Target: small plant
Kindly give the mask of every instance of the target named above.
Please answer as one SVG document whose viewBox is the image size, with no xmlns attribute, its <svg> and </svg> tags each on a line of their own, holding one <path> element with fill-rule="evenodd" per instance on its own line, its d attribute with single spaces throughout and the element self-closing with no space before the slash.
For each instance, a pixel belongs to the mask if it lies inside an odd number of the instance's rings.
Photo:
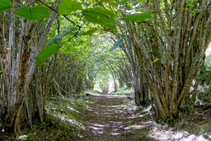
<svg viewBox="0 0 211 141">
<path fill-rule="evenodd" d="M 45 124 L 47 123 L 43 122 L 35 125 L 33 125 L 33 127 L 37 127 L 41 129 L 45 129 L 47 125 Z"/>
<path fill-rule="evenodd" d="M 37 134 L 35 133 L 30 133 L 32 134 L 28 134 L 20 136 L 18 139 L 25 140 L 29 139 L 28 138 L 33 136 Z"/>
</svg>

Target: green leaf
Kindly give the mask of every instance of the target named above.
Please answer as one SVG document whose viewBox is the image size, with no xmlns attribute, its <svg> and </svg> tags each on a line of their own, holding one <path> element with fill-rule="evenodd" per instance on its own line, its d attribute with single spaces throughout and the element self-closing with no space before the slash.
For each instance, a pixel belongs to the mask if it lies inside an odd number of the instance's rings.
<svg viewBox="0 0 211 141">
<path fill-rule="evenodd" d="M 31 8 L 28 6 L 24 6 L 26 7 L 22 7 L 17 10 L 15 14 L 23 17 L 26 19 L 37 20 L 42 20 L 48 16 L 49 11 L 48 11 L 49 9 L 47 7 L 43 6 L 38 6 Z"/>
<path fill-rule="evenodd" d="M 140 34 L 141 35 L 143 36 L 145 33 L 146 32 L 141 31 Z"/>
<path fill-rule="evenodd" d="M 70 28 L 72 29 L 69 29 L 60 34 L 59 34 L 51 39 L 48 43 L 45 44 L 45 47 L 50 45 L 54 43 L 61 43 L 61 39 L 68 34 L 72 32 L 74 28 Z"/>
<path fill-rule="evenodd" d="M 194 2 L 194 0 L 187 0 L 187 3 L 190 4 Z"/>
<path fill-rule="evenodd" d="M 158 61 L 160 59 L 157 58 L 156 57 L 152 63 L 154 63 Z"/>
<path fill-rule="evenodd" d="M 94 34 L 97 30 L 95 29 L 90 29 L 92 30 L 88 30 L 88 31 L 81 34 L 82 35 L 90 35 L 90 36 Z"/>
<path fill-rule="evenodd" d="M 114 44 L 112 48 L 108 50 L 111 51 L 116 49 L 123 43 L 123 39 L 122 38 L 120 39 L 116 42 Z"/>
<path fill-rule="evenodd" d="M 38 55 L 35 59 L 36 59 L 36 65 L 38 66 L 42 66 L 45 61 L 51 56 L 57 52 L 61 46 L 61 39 L 68 34 L 72 32 L 72 29 L 68 29 L 70 30 L 67 30 L 60 34 L 52 38 L 49 42 L 45 44 L 45 46 Z"/>
<path fill-rule="evenodd" d="M 121 20 L 130 21 L 142 21 L 146 19 L 151 18 L 152 14 L 150 13 L 142 13 L 140 14 L 132 14 L 125 17 L 121 18 Z"/>
<path fill-rule="evenodd" d="M 38 66 L 42 66 L 45 61 L 51 56 L 59 50 L 60 46 L 60 44 L 54 43 L 42 49 L 41 51 L 36 58 L 36 65 Z"/>
<path fill-rule="evenodd" d="M 83 16 L 84 16 L 87 21 L 99 24 L 108 28 L 113 29 L 115 28 L 115 19 L 114 19 L 116 15 L 112 12 L 110 10 L 104 9 L 100 7 L 93 7 L 95 8 L 90 8 L 82 11 Z"/>
<path fill-rule="evenodd" d="M 58 7 L 59 11 L 59 14 L 61 15 L 68 14 L 72 14 L 70 13 L 78 10 L 82 10 L 82 6 L 81 3 L 78 2 L 73 0 L 62 0 Z"/>
<path fill-rule="evenodd" d="M 14 7 L 12 2 L 8 0 L 0 0 L 0 14 L 4 12 L 6 10 L 8 10 L 12 8 L 13 7 Z"/>
</svg>

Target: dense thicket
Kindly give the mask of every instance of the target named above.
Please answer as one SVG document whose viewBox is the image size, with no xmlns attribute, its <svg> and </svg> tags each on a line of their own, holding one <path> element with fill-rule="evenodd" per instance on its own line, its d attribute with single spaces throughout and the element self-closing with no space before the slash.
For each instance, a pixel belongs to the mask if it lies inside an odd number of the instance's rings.
<svg viewBox="0 0 211 141">
<path fill-rule="evenodd" d="M 211 36 L 210 25 L 211 27 L 210 8 L 211 3 L 205 0 L 199 1 L 185 1 L 187 0 L 179 1 L 160 1 L 156 0 L 152 1 L 144 1 L 140 2 L 133 0 L 131 2 L 132 6 L 128 6 L 128 4 L 122 5 L 125 10 L 120 12 L 123 17 L 131 13 L 145 12 L 149 12 L 153 13 L 152 18 L 149 20 L 140 21 L 138 20 L 126 21 L 118 25 L 119 32 L 118 33 L 119 37 L 125 38 L 125 43 L 122 47 L 129 59 L 133 57 L 133 58 L 130 64 L 135 64 L 132 62 L 134 59 L 139 69 L 138 75 L 141 75 L 141 87 L 146 86 L 143 91 L 147 94 L 149 88 L 152 96 L 152 100 L 156 119 L 158 120 L 162 119 L 165 120 L 169 118 L 171 119 L 178 114 L 178 109 L 182 109 L 186 108 L 186 105 L 191 105 L 195 99 L 199 81 L 198 79 L 204 58 L 204 53 L 210 42 Z M 144 96 L 142 91 L 141 97 L 141 101 Z M 193 87 L 194 91 L 190 91 L 191 87 Z"/>
</svg>

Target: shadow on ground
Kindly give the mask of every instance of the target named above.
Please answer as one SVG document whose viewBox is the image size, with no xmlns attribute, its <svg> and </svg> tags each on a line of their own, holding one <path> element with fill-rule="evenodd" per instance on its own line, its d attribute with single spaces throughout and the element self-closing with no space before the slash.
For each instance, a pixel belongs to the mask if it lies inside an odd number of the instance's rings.
<svg viewBox="0 0 211 141">
<path fill-rule="evenodd" d="M 195 125 L 189 126 L 188 125 L 192 121 L 186 122 L 183 120 L 177 124 L 176 123 L 176 127 L 171 127 L 166 124 L 157 124 L 153 119 L 149 110 L 151 108 L 149 107 L 145 109 L 139 108 L 135 106 L 133 101 L 129 100 L 126 96 L 119 95 L 105 94 L 107 95 L 100 94 L 90 95 L 94 99 L 91 101 L 87 101 L 86 105 L 84 122 L 85 130 L 89 135 L 79 139 L 78 140 L 96 141 L 94 140 L 103 141 L 142 141 L 153 140 L 151 141 L 157 140 L 162 141 L 166 140 L 167 141 L 172 140 L 177 141 L 175 140 L 192 141 L 203 141 L 211 139 L 211 132 L 209 132 L 210 127 L 209 125 L 209 129 L 205 129 L 200 131 L 195 129 L 196 130 L 190 129 Z M 206 124 L 204 128 L 208 128 L 207 125 L 211 124 Z"/>
<path fill-rule="evenodd" d="M 35 125 L 34 124 L 32 129 L 26 128 L 22 129 L 19 136 L 15 138 L 12 134 L 4 133 L 0 133 L 0 140 L 42 140 L 49 141 L 53 140 L 82 141 L 156 141 L 202 141 L 211 140 L 211 111 L 209 106 L 204 108 L 200 107 L 182 114 L 176 122 L 175 126 L 172 127 L 164 123 L 162 124 L 157 124 L 151 116 L 150 107 L 145 108 L 135 107 L 134 100 L 128 99 L 127 95 L 103 94 L 92 94 L 76 99 L 72 98 L 68 99 L 56 98 L 47 99 L 46 108 L 47 117 L 45 122 Z"/>
</svg>

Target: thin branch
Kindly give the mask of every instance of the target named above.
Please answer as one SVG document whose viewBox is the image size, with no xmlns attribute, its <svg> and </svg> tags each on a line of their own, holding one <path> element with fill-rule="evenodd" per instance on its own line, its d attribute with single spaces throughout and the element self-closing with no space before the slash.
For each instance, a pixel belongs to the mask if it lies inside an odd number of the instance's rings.
<svg viewBox="0 0 211 141">
<path fill-rule="evenodd" d="M 207 112 L 211 110 L 211 109 L 209 109 L 205 111 L 201 113 L 200 113 L 192 119 L 192 121 L 199 116 L 202 115 Z"/>
<path fill-rule="evenodd" d="M 36 0 L 38 1 L 53 11 L 57 13 L 59 13 L 57 10 L 49 6 L 40 0 Z M 82 27 L 78 25 L 67 17 L 66 15 L 62 15 L 65 19 L 69 21 L 73 24 L 75 25 L 80 29 Z"/>
</svg>

